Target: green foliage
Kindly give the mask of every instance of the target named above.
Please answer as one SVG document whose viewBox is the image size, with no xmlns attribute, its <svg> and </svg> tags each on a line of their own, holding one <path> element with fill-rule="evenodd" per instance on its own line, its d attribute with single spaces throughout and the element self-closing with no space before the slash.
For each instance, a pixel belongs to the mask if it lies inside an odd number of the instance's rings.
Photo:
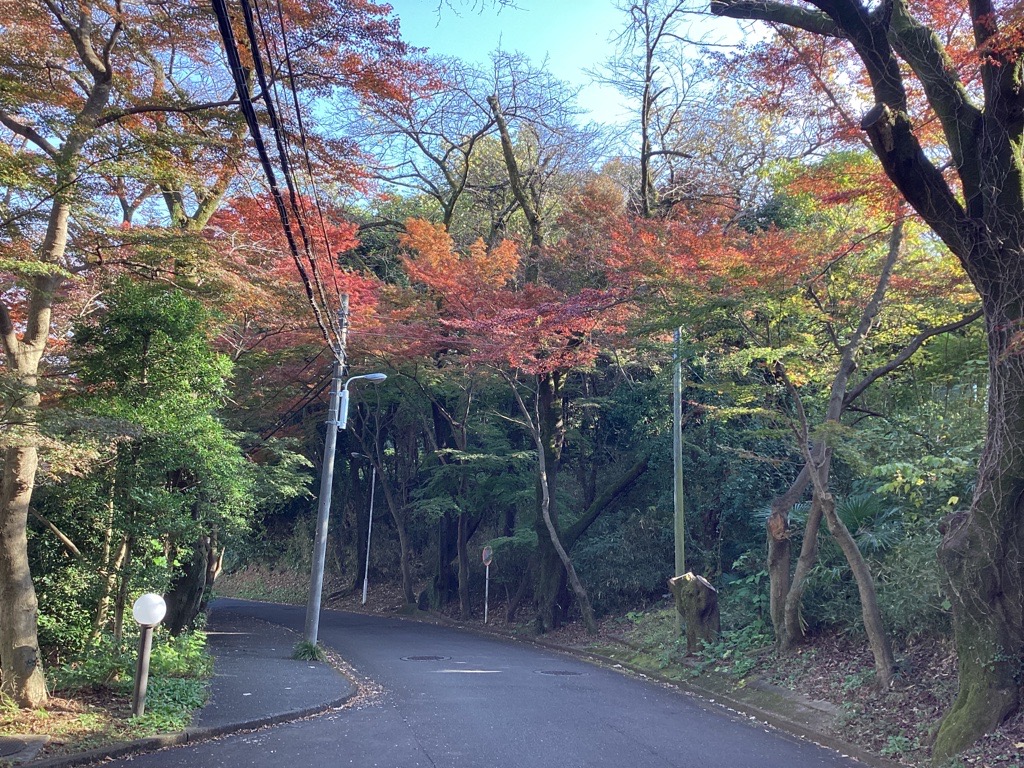
<svg viewBox="0 0 1024 768">
<path fill-rule="evenodd" d="M 257 444 L 249 437 L 227 431 L 217 414 L 230 368 L 227 358 L 213 351 L 210 340 L 211 318 L 198 301 L 162 286 L 138 284 L 121 277 L 104 296 L 104 311 L 77 324 L 70 357 L 86 388 L 72 403 L 79 413 L 93 418 L 66 422 L 68 441 L 93 446 L 87 462 L 63 464 L 63 472 L 40 487 L 34 500 L 36 509 L 67 536 L 78 550 L 72 558 L 51 531 L 33 526 L 31 555 L 40 606 L 40 641 L 61 659 L 84 651 L 100 600 L 121 580 L 128 580 L 130 593 L 148 590 L 164 592 L 200 537 L 215 531 L 221 545 L 234 543 L 247 533 L 257 504 L 268 511 L 307 491 L 309 462 L 282 441 Z M 117 559 L 122 546 L 130 549 L 130 556 Z"/>
<path fill-rule="evenodd" d="M 880 751 L 881 756 L 894 758 L 906 755 L 920 749 L 920 744 L 916 739 L 912 739 L 902 734 L 889 736 L 886 744 Z"/>
<path fill-rule="evenodd" d="M 131 693 L 138 650 L 138 636 L 126 638 L 117 646 L 109 635 L 101 637 L 98 643 L 70 657 L 50 672 L 55 690 L 68 692 L 103 687 L 124 693 Z M 194 681 L 200 689 L 213 672 L 213 658 L 206 651 L 206 635 L 201 632 L 182 633 L 176 638 L 158 628 L 154 633 L 150 664 L 150 690 L 165 684 L 175 686 L 165 682 L 173 679 Z"/>
<path fill-rule="evenodd" d="M 165 677 L 150 678 L 146 696 L 145 714 L 132 720 L 132 730 L 136 737 L 159 733 L 171 733 L 183 730 L 190 724 L 195 710 L 203 706 L 208 697 L 208 689 L 204 681 L 192 678 Z"/>
<path fill-rule="evenodd" d="M 698 653 L 699 662 L 694 668 L 695 676 L 708 670 L 741 678 L 749 674 L 759 663 L 758 654 L 772 647 L 773 640 L 770 630 L 763 622 L 756 622 L 735 630 L 722 632 L 720 639 L 712 644 L 704 643 Z"/>
<path fill-rule="evenodd" d="M 490 540 L 487 544 L 492 547 L 495 566 L 492 570 L 491 578 L 494 583 L 503 585 L 508 589 L 513 589 L 525 575 L 529 560 L 537 545 L 537 538 L 536 531 L 531 527 L 522 527 L 515 530 L 513 536 L 507 537 L 497 537 Z"/>
<path fill-rule="evenodd" d="M 301 640 L 295 645 L 292 655 L 292 659 L 311 661 L 325 661 L 327 657 L 324 651 L 318 644 L 312 643 L 307 640 Z"/>
<path fill-rule="evenodd" d="M 106 311 L 99 322 L 80 322 L 75 328 L 75 342 L 78 349 L 78 369 L 84 381 L 127 399 L 159 397 L 163 401 L 182 395 L 201 396 L 206 403 L 212 403 L 225 391 L 225 382 L 231 367 L 227 356 L 211 353 L 208 335 L 211 319 L 200 303 L 179 291 L 170 291 L 159 285 L 134 283 L 121 277 L 106 297 Z"/>
<path fill-rule="evenodd" d="M 877 555 L 889 549 L 897 542 L 902 539 L 904 534 L 901 510 L 889 505 L 886 497 L 873 493 L 856 493 L 837 499 L 836 506 L 836 513 L 850 532 L 864 556 Z M 791 515 L 791 521 L 799 525 L 804 522 L 810 510 L 810 502 L 805 502 L 795 506 Z"/>
<path fill-rule="evenodd" d="M 729 573 L 723 574 L 723 586 L 719 593 L 719 603 L 723 626 L 727 629 L 738 629 L 744 627 L 756 627 L 765 632 L 770 622 L 769 613 L 770 608 L 769 579 L 759 552 L 748 551 L 733 563 Z"/>
<path fill-rule="evenodd" d="M 119 646 L 114 646 L 108 637 L 86 652 L 79 654 L 51 670 L 50 674 L 54 690 L 73 692 L 98 687 L 109 687 L 123 689 L 127 681 L 130 686 L 135 660 L 134 655 L 127 644 L 123 643 Z"/>
<path fill-rule="evenodd" d="M 595 611 L 600 614 L 629 607 L 638 607 L 662 596 L 667 590 L 666 580 L 673 570 L 673 533 L 670 508 L 664 509 L 630 510 L 617 514 L 607 514 L 573 550 L 574 563 L 588 590 Z"/>
<path fill-rule="evenodd" d="M 614 620 L 622 625 L 630 647 L 636 652 L 631 660 L 633 664 L 658 670 L 666 670 L 681 663 L 686 654 L 685 638 L 681 636 L 678 630 L 678 615 L 674 607 L 644 611 L 629 611 L 623 616 Z"/>
<path fill-rule="evenodd" d="M 176 637 L 168 635 L 162 638 L 162 642 L 154 645 L 151 655 L 150 668 L 151 675 L 169 678 L 188 678 L 205 679 L 213 675 L 213 657 L 206 652 L 207 636 L 200 630 L 180 634 Z"/>
<path fill-rule="evenodd" d="M 879 571 L 879 602 L 886 625 L 895 637 L 912 638 L 948 636 L 951 629 L 951 605 L 945 594 L 936 554 L 942 537 L 935 526 L 916 532 L 896 545 L 888 553 Z"/>
<path fill-rule="evenodd" d="M 91 630 L 93 617 L 92 612 L 100 585 L 98 575 L 90 563 L 68 562 L 67 555 L 53 538 L 33 532 L 32 537 L 36 564 L 42 566 L 35 581 L 39 606 L 39 642 L 43 647 L 55 649 L 59 660 L 68 654 L 73 654 L 81 650 Z"/>
</svg>

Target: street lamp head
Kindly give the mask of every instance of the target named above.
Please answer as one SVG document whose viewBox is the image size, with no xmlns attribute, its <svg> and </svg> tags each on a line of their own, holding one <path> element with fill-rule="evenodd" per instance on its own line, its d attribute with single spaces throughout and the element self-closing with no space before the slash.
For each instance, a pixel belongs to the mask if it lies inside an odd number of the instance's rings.
<svg viewBox="0 0 1024 768">
<path fill-rule="evenodd" d="M 345 430 L 347 423 L 349 395 L 349 385 L 352 381 L 359 380 L 364 380 L 374 383 L 379 383 L 385 380 L 388 376 L 383 373 L 378 372 L 354 376 L 345 381 L 340 394 L 339 407 L 337 419 L 337 426 L 339 430 Z"/>
<path fill-rule="evenodd" d="M 163 619 L 166 613 L 166 604 L 163 598 L 159 595 L 151 593 L 147 593 L 139 597 L 135 602 L 132 609 L 133 616 L 138 623 L 143 626 L 153 627 L 160 623 Z"/>
</svg>

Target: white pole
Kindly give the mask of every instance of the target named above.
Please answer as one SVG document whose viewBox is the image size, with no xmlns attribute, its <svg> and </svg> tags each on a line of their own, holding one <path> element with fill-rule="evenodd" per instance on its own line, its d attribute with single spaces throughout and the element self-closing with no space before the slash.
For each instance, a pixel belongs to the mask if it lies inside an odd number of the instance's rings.
<svg viewBox="0 0 1024 768">
<path fill-rule="evenodd" d="M 362 595 L 362 605 L 365 605 L 367 601 L 368 583 L 368 572 L 370 556 L 370 545 L 371 541 L 373 517 L 375 488 L 376 469 L 375 464 L 372 469 L 371 484 L 371 490 L 369 512 L 369 520 L 367 538 L 366 557 Z"/>
<path fill-rule="evenodd" d="M 489 563 L 485 567 L 485 602 L 484 623 L 487 624 L 488 622 L 488 610 L 489 588 Z"/>
</svg>

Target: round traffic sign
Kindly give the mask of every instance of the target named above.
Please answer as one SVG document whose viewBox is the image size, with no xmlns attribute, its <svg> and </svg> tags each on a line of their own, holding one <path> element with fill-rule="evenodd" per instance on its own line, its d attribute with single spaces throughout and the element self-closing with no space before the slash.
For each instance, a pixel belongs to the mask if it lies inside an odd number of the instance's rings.
<svg viewBox="0 0 1024 768">
<path fill-rule="evenodd" d="M 482 553 L 482 561 L 485 566 L 489 566 L 491 564 L 493 557 L 493 550 L 491 546 L 484 546 Z"/>
</svg>

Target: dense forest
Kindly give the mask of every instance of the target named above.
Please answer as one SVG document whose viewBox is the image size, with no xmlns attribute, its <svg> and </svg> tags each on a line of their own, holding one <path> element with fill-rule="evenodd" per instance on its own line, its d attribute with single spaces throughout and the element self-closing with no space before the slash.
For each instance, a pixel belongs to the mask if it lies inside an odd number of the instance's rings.
<svg viewBox="0 0 1024 768">
<path fill-rule="evenodd" d="M 1024 661 L 1024 362 L 1021 325 L 1024 320 L 1024 12 L 1012 0 L 815 0 L 804 2 L 621 0 L 615 54 L 593 76 L 618 90 L 633 113 L 627 125 L 594 124 L 576 104 L 576 90 L 521 54 L 497 50 L 488 62 L 470 62 L 408 47 L 390 7 L 367 0 L 124 3 L 46 0 L 5 4 L 0 51 L 0 397 L 0 691 L 21 708 L 46 705 L 47 671 L 124 641 L 126 607 L 142 591 L 166 594 L 170 634 L 193 627 L 222 571 L 269 567 L 309 574 L 334 367 L 345 382 L 347 426 L 337 431 L 327 563 L 330 589 L 360 591 L 364 578 L 399 586 L 405 603 L 467 619 L 482 614 L 480 548 L 494 550 L 491 590 L 509 621 L 531 623 L 538 634 L 662 600 L 668 577 L 690 570 L 719 589 L 723 632 L 743 631 L 786 655 L 828 632 L 850 632 L 871 650 L 876 685 L 890 685 L 900 644 L 925 637 L 955 644 L 961 692 L 937 733 L 936 758 L 953 755 L 1021 708 Z M 714 16 L 739 20 L 743 41 L 725 45 L 700 26 Z M 371 488 L 378 513 L 366 562 Z M 461 21 L 494 8 L 465 5 Z M 385 372 L 381 384 L 351 377 Z"/>
</svg>

